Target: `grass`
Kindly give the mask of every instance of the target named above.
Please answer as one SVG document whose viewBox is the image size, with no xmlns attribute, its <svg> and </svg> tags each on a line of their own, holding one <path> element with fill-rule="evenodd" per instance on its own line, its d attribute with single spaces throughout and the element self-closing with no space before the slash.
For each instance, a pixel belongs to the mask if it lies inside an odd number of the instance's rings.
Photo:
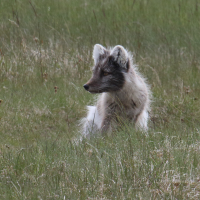
<svg viewBox="0 0 200 200">
<path fill-rule="evenodd" d="M 94 1 L 90 0 L 29 1 L 21 0 L 12 1 L 0 0 L 0 25 L 1 29 L 0 46 L 0 199 L 152 199 L 200 199 L 200 120 L 200 76 L 200 3 L 196 0 L 173 0 L 165 1 L 153 0 L 149 1 L 113 0 Z M 92 103 L 94 96 L 85 92 L 82 86 L 91 76 L 90 68 L 93 64 L 92 55 L 92 48 L 96 42 L 109 47 L 120 44 L 132 51 L 140 72 L 146 77 L 152 88 L 153 99 L 149 134 L 140 133 L 127 124 L 108 138 L 95 137 L 89 140 L 85 139 L 78 144 L 74 140 L 79 137 L 78 120 L 85 115 L 85 106 Z"/>
</svg>

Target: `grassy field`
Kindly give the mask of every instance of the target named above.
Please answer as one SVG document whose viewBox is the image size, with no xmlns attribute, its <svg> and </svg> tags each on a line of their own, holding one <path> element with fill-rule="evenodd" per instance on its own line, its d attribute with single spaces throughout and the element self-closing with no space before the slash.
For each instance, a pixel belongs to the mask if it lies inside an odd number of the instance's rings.
<svg viewBox="0 0 200 200">
<path fill-rule="evenodd" d="M 13 1 L 1 0 L 0 5 L 0 174 L 0 199 L 15 199 L 19 200 L 32 199 L 44 200 L 67 199 L 200 199 L 200 4 L 198 0 L 170 0 L 166 1 L 156 0 L 97 0 L 57 0 L 17 0 Z M 111 137 L 103 138 L 99 136 L 89 140 L 85 139 L 78 144 L 74 142 L 79 136 L 78 120 L 85 115 L 85 106 L 93 102 L 94 95 L 87 93 L 82 86 L 91 76 L 92 56 L 93 45 L 97 43 L 107 46 L 122 45 L 133 52 L 135 61 L 140 71 L 147 78 L 152 90 L 153 98 L 149 135 L 137 131 L 132 127 L 125 125 Z"/>
</svg>

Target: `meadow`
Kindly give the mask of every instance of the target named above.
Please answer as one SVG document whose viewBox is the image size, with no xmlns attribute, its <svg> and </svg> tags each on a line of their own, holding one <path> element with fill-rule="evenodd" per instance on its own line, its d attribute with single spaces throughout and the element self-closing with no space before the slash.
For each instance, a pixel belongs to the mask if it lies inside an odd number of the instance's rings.
<svg viewBox="0 0 200 200">
<path fill-rule="evenodd" d="M 0 7 L 0 179 L 0 199 L 15 199 L 19 200 L 32 199 L 44 200 L 69 199 L 165 199 L 200 199 L 200 4 L 198 0 L 170 0 L 166 1 L 156 0 L 48 0 L 0 0 Z M 96 42 L 107 47 L 120 44 L 133 53 L 135 62 L 139 70 L 147 79 L 153 93 L 151 116 L 148 135 L 136 130 L 127 123 L 109 137 L 104 138 L 100 136 L 76 142 L 80 136 L 78 124 L 80 119 L 86 114 L 85 107 L 93 102 L 95 96 L 85 91 L 82 86 L 90 77 L 93 64 L 92 53 L 93 47 Z"/>
</svg>

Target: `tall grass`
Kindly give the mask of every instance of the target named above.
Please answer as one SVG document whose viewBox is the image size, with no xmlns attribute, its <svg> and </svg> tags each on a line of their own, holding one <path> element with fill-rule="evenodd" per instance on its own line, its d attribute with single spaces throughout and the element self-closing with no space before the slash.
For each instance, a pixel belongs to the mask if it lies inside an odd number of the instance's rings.
<svg viewBox="0 0 200 200">
<path fill-rule="evenodd" d="M 18 0 L 14 1 L 0 0 L 0 25 L 1 29 L 0 38 L 0 199 L 199 199 L 200 189 L 200 148 L 199 120 L 200 116 L 200 76 L 200 3 L 196 0 L 170 0 L 166 1 L 152 0 L 143 1 L 119 0 L 106 0 L 98 1 L 86 0 L 32 1 Z M 77 144 L 75 140 L 79 137 L 78 120 L 85 115 L 85 106 L 91 104 L 94 96 L 85 92 L 82 86 L 91 76 L 90 68 L 93 64 L 92 55 L 92 48 L 96 42 L 109 47 L 120 44 L 133 52 L 135 62 L 150 84 L 153 94 L 153 99 L 149 135 L 137 131 L 129 125 L 124 126 L 110 137 L 106 138 L 96 137 L 89 140 L 85 139 Z"/>
</svg>

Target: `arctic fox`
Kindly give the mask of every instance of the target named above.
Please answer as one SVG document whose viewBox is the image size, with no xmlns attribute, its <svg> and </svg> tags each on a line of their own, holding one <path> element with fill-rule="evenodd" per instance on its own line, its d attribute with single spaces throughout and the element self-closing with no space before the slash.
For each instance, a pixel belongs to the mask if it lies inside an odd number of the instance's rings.
<svg viewBox="0 0 200 200">
<path fill-rule="evenodd" d="M 148 112 L 150 109 L 150 90 L 148 85 L 143 77 L 138 73 L 136 66 L 133 65 L 132 58 L 131 54 L 120 45 L 115 46 L 113 49 L 107 49 L 99 44 L 95 44 L 93 52 L 93 57 L 94 61 L 93 74 L 91 78 L 83 87 L 91 93 L 101 93 L 101 95 L 99 96 L 95 106 L 88 106 L 88 112 L 87 117 L 82 119 L 83 127 L 82 134 L 87 137 L 90 137 L 90 135 L 99 132 L 103 134 L 111 132 L 114 127 L 125 120 L 127 120 L 134 123 L 136 127 L 142 130 L 147 131 L 148 127 Z"/>
</svg>

